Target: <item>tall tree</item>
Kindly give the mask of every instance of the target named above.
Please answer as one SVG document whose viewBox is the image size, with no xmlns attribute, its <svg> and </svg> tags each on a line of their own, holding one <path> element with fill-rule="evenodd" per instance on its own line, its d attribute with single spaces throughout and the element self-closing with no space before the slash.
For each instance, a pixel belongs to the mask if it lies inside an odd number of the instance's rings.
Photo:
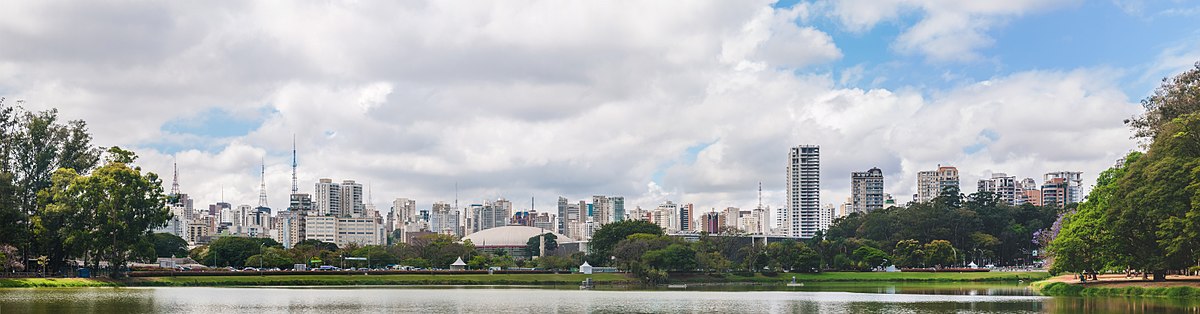
<svg viewBox="0 0 1200 314">
<path fill-rule="evenodd" d="M 122 269 L 127 262 L 138 255 L 137 245 L 152 243 L 152 229 L 164 224 L 170 215 L 162 190 L 162 183 L 156 174 L 150 172 L 143 174 L 140 167 L 131 167 L 130 163 L 136 159 L 136 154 L 113 146 L 108 152 L 110 156 L 106 164 L 87 175 L 77 175 L 73 169 L 62 169 L 55 174 L 56 186 L 40 193 L 46 213 L 39 216 L 39 230 L 50 232 L 47 217 L 68 216 L 72 221 L 61 224 L 68 227 L 64 239 L 74 247 L 79 247 L 85 254 L 107 262 L 115 269 Z M 61 235 L 64 231 L 53 231 Z"/>
<path fill-rule="evenodd" d="M 663 231 L 661 227 L 647 221 L 639 220 L 625 220 L 603 225 L 600 229 L 595 232 L 589 244 L 590 253 L 588 259 L 589 262 L 596 265 L 606 265 L 611 260 L 613 248 L 616 244 L 630 235 L 642 233 L 642 234 L 663 235 Z"/>
</svg>

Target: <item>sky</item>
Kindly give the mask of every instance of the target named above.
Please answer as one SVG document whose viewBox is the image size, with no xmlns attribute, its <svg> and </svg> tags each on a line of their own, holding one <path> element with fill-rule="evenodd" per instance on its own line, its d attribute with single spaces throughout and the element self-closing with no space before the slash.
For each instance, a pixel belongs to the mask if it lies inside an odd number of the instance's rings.
<svg viewBox="0 0 1200 314">
<path fill-rule="evenodd" d="M 158 1 L 0 1 L 0 96 L 31 110 L 59 109 L 62 118 L 86 120 L 97 145 L 133 148 L 143 169 L 162 175 L 169 191 L 173 163 L 178 163 L 180 188 L 201 206 L 219 201 L 257 205 L 262 162 L 271 207 L 284 208 L 290 192 L 293 138 L 297 152 L 300 192 L 311 193 L 318 178 L 352 179 L 369 186 L 371 203 L 386 211 L 394 197 L 412 198 L 422 210 L 439 200 L 472 204 L 503 197 L 521 209 L 554 210 L 557 197 L 588 200 L 593 195 L 625 195 L 627 208 L 652 208 L 664 200 L 694 204 L 700 210 L 756 207 L 760 182 L 763 203 L 777 209 L 785 203 L 785 162 L 790 147 L 810 143 L 821 147 L 821 203 L 840 204 L 849 196 L 850 173 L 877 167 L 885 173 L 885 191 L 903 203 L 913 197 L 917 172 L 948 164 L 959 168 L 964 192 L 975 192 L 975 182 L 994 173 L 1036 178 L 1049 171 L 1083 171 L 1085 187 L 1093 185 L 1097 174 L 1139 145 L 1122 121 L 1143 111 L 1138 103 L 1166 77 L 1181 73 L 1200 59 L 1200 4 L 1193 1 L 1067 0 L 959 1 L 933 0 L 757 1 Z"/>
</svg>

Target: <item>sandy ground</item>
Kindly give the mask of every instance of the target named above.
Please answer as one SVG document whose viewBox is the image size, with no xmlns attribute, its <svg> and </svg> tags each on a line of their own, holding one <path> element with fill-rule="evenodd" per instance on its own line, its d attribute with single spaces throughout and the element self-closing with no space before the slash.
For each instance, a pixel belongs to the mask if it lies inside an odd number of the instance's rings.
<svg viewBox="0 0 1200 314">
<path fill-rule="evenodd" d="M 1165 282 L 1155 282 L 1147 280 L 1142 280 L 1140 276 L 1131 278 L 1127 278 L 1122 274 L 1107 274 L 1098 276 L 1098 281 L 1089 280 L 1082 285 L 1093 287 L 1126 287 L 1130 286 L 1147 287 L 1168 287 L 1187 286 L 1200 288 L 1200 276 L 1190 276 L 1168 275 Z M 1075 275 L 1061 275 L 1047 280 L 1051 281 L 1062 282 L 1074 284 L 1081 284 Z"/>
</svg>

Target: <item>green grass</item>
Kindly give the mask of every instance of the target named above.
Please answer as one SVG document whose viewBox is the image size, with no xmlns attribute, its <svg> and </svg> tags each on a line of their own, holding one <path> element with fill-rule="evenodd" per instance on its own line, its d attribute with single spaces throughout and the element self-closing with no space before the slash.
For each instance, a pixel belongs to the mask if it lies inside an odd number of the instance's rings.
<svg viewBox="0 0 1200 314">
<path fill-rule="evenodd" d="M 153 277 L 133 278 L 123 283 L 132 286 L 319 286 L 342 285 L 577 285 L 585 279 L 591 277 L 597 284 L 616 284 L 635 283 L 636 281 L 623 274 L 498 274 L 494 275 L 478 274 L 431 275 L 423 274 L 405 274 L 403 275 L 287 275 L 265 276 L 233 276 Z"/>
<path fill-rule="evenodd" d="M 84 278 L 15 278 L 13 279 L 0 279 L 0 287 L 10 288 L 13 287 L 114 287 L 119 285 L 109 281 Z"/>
<path fill-rule="evenodd" d="M 688 275 L 671 274 L 671 282 L 701 282 L 734 283 L 738 282 L 757 283 L 775 283 L 790 282 L 793 275 L 797 282 L 859 282 L 864 281 L 887 282 L 956 282 L 1013 281 L 1023 280 L 1029 282 L 1045 279 L 1051 276 L 1045 272 L 976 272 L 954 273 L 912 272 L 826 272 L 817 274 L 799 273 L 779 273 L 775 278 L 757 274 L 753 277 L 730 274 L 718 275 L 692 274 Z"/>
<path fill-rule="evenodd" d="M 1047 282 L 1043 281 L 1031 284 L 1032 287 L 1041 294 L 1049 296 L 1129 296 L 1152 297 L 1191 298 L 1195 298 L 1200 297 L 1200 288 L 1184 286 L 1176 287 L 1092 287 L 1062 282 Z"/>
</svg>

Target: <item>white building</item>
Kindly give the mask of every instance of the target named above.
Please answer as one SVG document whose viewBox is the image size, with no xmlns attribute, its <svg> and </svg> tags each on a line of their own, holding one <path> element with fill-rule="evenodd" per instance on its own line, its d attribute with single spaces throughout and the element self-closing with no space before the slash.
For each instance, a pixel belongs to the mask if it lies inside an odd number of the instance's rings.
<svg viewBox="0 0 1200 314">
<path fill-rule="evenodd" d="M 322 216 L 331 215 L 336 216 L 341 214 L 341 186 L 327 178 L 322 178 L 315 186 L 314 205 L 316 213 L 314 216 Z"/>
<path fill-rule="evenodd" d="M 836 217 L 835 208 L 833 204 L 825 204 L 821 209 L 819 216 L 819 230 L 828 230 L 833 221 Z"/>
<path fill-rule="evenodd" d="M 430 231 L 441 234 L 461 236 L 462 229 L 460 223 L 460 215 L 457 209 L 445 202 L 438 202 L 434 204 L 429 216 Z"/>
<path fill-rule="evenodd" d="M 341 183 L 340 190 L 340 206 L 341 212 L 335 216 L 344 216 L 359 217 L 365 213 L 365 205 L 363 202 L 363 188 L 362 184 L 357 183 L 353 180 L 345 180 Z"/>
<path fill-rule="evenodd" d="M 952 187 L 956 189 L 960 189 L 959 182 L 959 174 L 957 168 L 952 166 L 939 166 L 937 170 L 929 171 L 922 171 L 918 172 L 918 183 L 917 181 L 918 192 L 914 197 L 914 202 L 929 202 L 941 194 L 946 189 Z"/>
<path fill-rule="evenodd" d="M 787 170 L 787 185 L 788 206 L 780 212 L 784 224 L 781 228 L 787 236 L 806 238 L 811 238 L 819 230 L 820 224 L 820 162 L 819 145 L 801 145 L 790 149 Z"/>
<path fill-rule="evenodd" d="M 337 218 L 333 216 L 310 216 L 305 219 L 305 240 L 317 240 L 322 242 L 337 243 Z"/>
<path fill-rule="evenodd" d="M 1002 202 L 1011 205 L 1018 205 L 1020 199 L 1017 195 L 1022 194 L 1023 190 L 1020 186 L 1020 183 L 1015 176 L 1009 176 L 1004 173 L 993 173 L 989 179 L 982 179 L 978 181 L 977 188 L 977 192 L 991 192 L 998 196 Z"/>
</svg>

